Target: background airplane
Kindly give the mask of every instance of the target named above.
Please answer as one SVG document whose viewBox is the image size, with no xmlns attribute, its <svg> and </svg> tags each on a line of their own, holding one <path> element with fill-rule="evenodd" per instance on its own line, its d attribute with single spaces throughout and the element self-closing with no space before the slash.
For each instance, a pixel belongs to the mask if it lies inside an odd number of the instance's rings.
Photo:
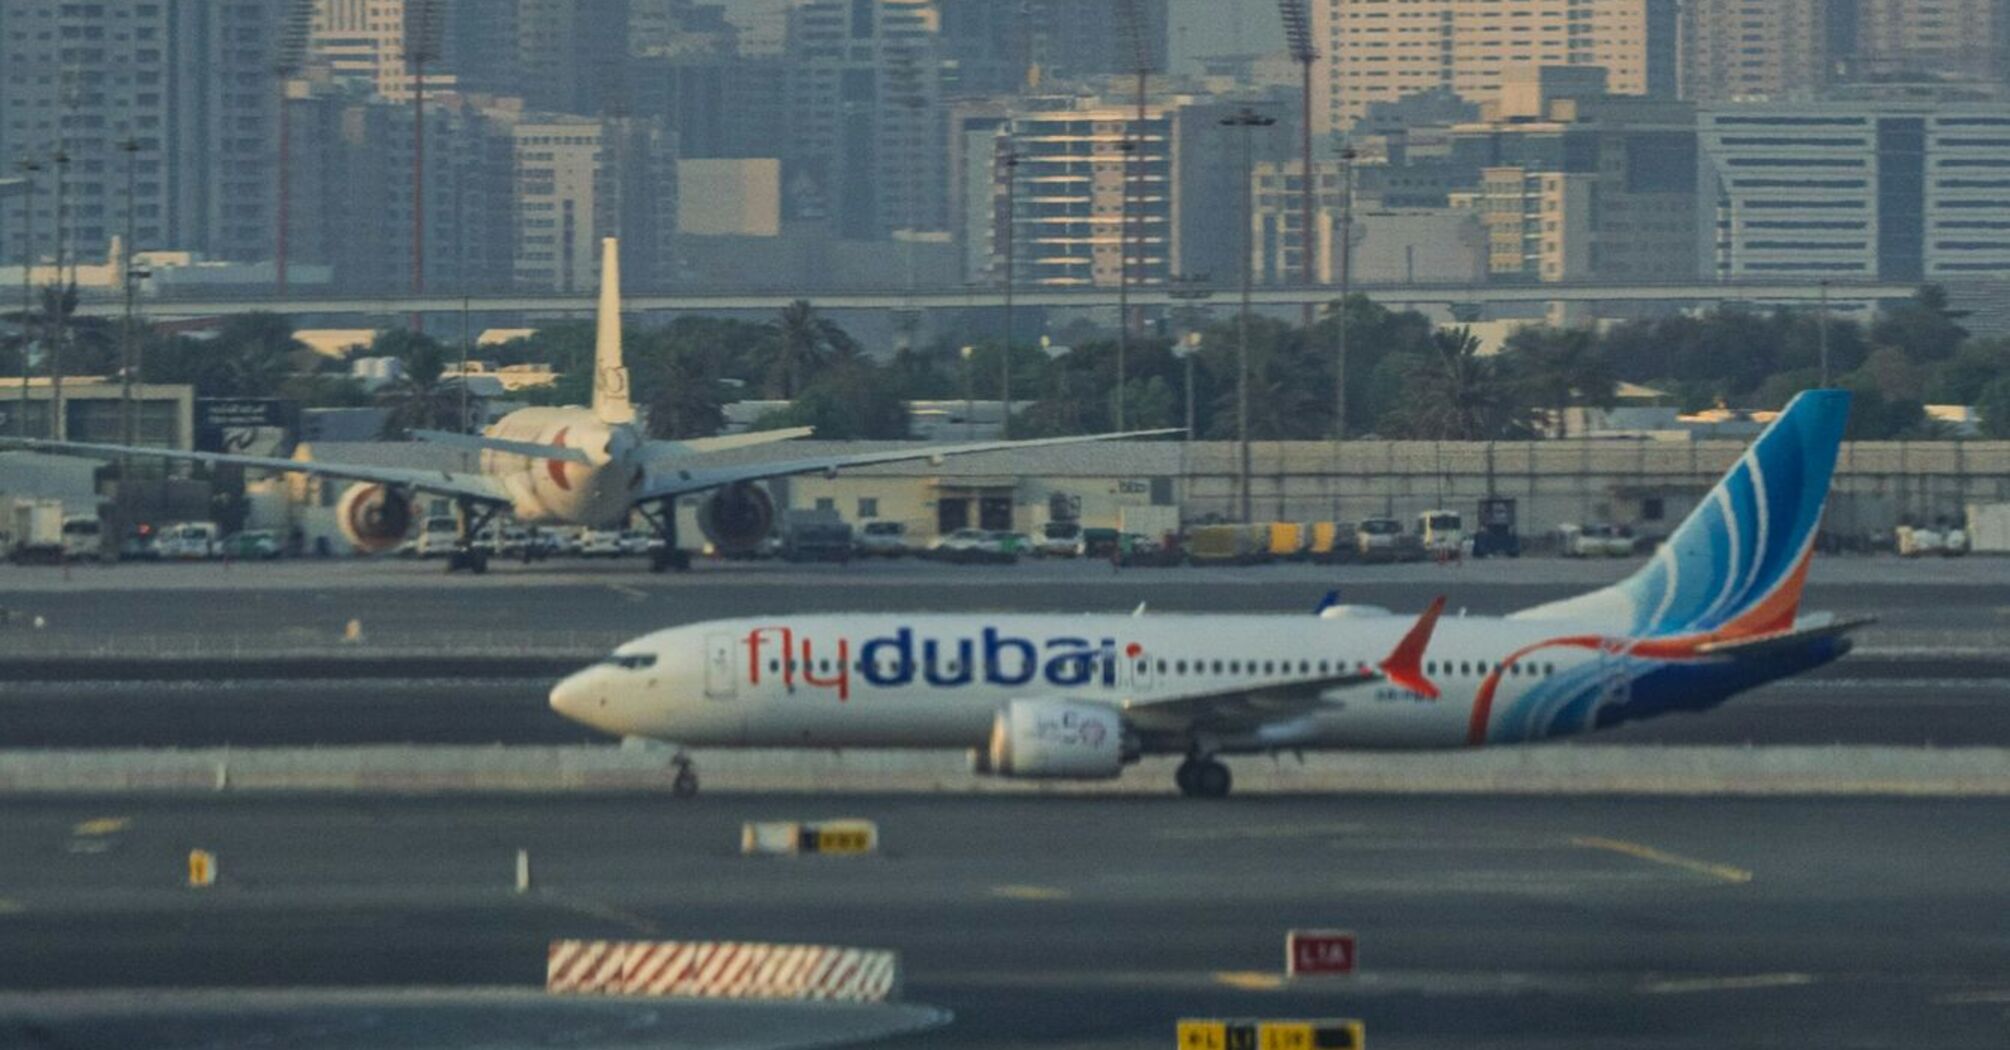
<svg viewBox="0 0 2010 1050">
<path fill-rule="evenodd" d="M 559 713 L 610 733 L 713 747 L 973 748 L 978 771 L 1013 777 L 1109 778 L 1144 754 L 1185 754 L 1176 782 L 1187 796 L 1226 796 L 1232 777 L 1218 756 L 1306 749 L 1457 748 L 1539 741 L 1671 712 L 1709 709 L 1744 690 L 1833 661 L 1850 649 L 1845 633 L 1863 622 L 1799 613 L 1801 595 L 1849 406 L 1848 393 L 1823 389 L 1799 395 L 1638 573 L 1608 588 L 1502 617 L 1441 617 L 1442 597 L 1414 622 L 1379 608 L 1324 604 L 1316 615 L 786 615 L 695 624 L 642 636 L 556 685 L 549 700 Z M 679 792 L 696 791 L 696 775 L 680 750 Z"/>
<path fill-rule="evenodd" d="M 479 435 L 415 430 L 413 437 L 479 454 L 477 473 L 399 468 L 101 444 L 6 438 L 0 446 L 101 458 L 130 455 L 303 474 L 355 481 L 338 502 L 338 525 L 360 551 L 381 552 L 398 546 L 416 521 L 415 493 L 429 493 L 452 498 L 459 513 L 459 542 L 447 570 L 485 571 L 487 557 L 471 541 L 503 509 L 526 525 L 618 526 L 638 510 L 663 537 L 663 548 L 652 555 L 652 571 L 688 568 L 688 553 L 680 549 L 675 501 L 684 495 L 711 492 L 698 514 L 699 527 L 718 550 L 750 550 L 770 533 L 775 517 L 774 502 L 759 480 L 809 473 L 832 473 L 851 466 L 1170 433 L 1166 430 L 930 446 L 925 448 L 804 458 L 741 466 L 706 465 L 705 454 L 804 436 L 808 427 L 679 441 L 650 441 L 637 422 L 622 354 L 617 241 L 609 237 L 602 242 L 603 280 L 598 303 L 594 385 L 591 407 L 532 407 L 511 412 Z"/>
</svg>

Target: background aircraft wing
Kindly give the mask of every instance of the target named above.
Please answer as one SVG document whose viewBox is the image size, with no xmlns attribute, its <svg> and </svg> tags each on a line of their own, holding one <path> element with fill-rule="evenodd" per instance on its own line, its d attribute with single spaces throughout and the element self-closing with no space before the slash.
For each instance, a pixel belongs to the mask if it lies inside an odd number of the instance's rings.
<svg viewBox="0 0 2010 1050">
<path fill-rule="evenodd" d="M 1373 669 L 1355 669 L 1333 674 L 1266 683 L 1259 685 L 1216 689 L 1127 701 L 1122 707 L 1126 718 L 1140 730 L 1185 732 L 1197 729 L 1232 731 L 1249 729 L 1267 723 L 1311 714 L 1328 705 L 1326 692 L 1380 681 L 1386 676 Z"/>
<path fill-rule="evenodd" d="M 514 454 L 533 458 L 587 464 L 592 461 L 584 449 L 490 437 L 485 435 L 464 434 L 424 429 L 414 429 L 407 432 L 413 439 L 471 452 L 494 451 Z"/>
<path fill-rule="evenodd" d="M 507 503 L 511 501 L 500 485 L 486 475 L 436 470 L 345 464 L 333 462 L 175 450 L 107 444 L 0 438 L 0 450 L 17 449 L 101 459 L 117 459 L 128 455 L 173 461 L 232 466 L 390 485 L 487 503 Z"/>
<path fill-rule="evenodd" d="M 670 459 L 767 444 L 809 436 L 815 431 L 813 427 L 805 426 L 710 437 L 675 440 L 656 440 L 648 442 L 645 448 L 645 457 L 651 461 Z"/>
<path fill-rule="evenodd" d="M 984 452 L 1064 445 L 1095 441 L 1156 436 L 1178 432 L 1170 429 L 1091 435 L 1080 435 L 1018 441 L 1001 441 L 917 447 L 880 452 L 820 456 L 725 467 L 685 467 L 657 468 L 647 480 L 636 500 L 641 501 L 703 491 L 735 483 L 804 474 L 833 473 L 848 467 L 939 458 Z"/>
</svg>

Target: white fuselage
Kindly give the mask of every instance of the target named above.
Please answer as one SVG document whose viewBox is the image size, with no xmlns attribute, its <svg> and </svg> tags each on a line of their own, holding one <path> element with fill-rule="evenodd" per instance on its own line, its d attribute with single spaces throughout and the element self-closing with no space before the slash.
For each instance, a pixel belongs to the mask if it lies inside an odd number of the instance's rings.
<svg viewBox="0 0 2010 1050">
<path fill-rule="evenodd" d="M 553 692 L 552 705 L 563 714 L 609 732 L 714 747 L 862 747 L 961 748 L 983 746 L 1000 705 L 1021 698 L 1063 698 L 1111 704 L 1149 736 L 1154 702 L 1208 691 L 1231 691 L 1373 668 L 1415 622 L 1401 616 L 1013 615 L 931 615 L 814 615 L 720 621 L 659 631 L 619 647 L 614 657 L 565 679 Z M 1581 625 L 1460 617 L 1441 621 L 1425 655 L 1425 671 L 1443 695 L 1433 700 L 1382 680 L 1330 689 L 1318 714 L 1277 720 L 1215 741 L 1224 752 L 1295 748 L 1446 748 L 1544 737 L 1578 730 L 1555 721 L 1580 694 L 1594 705 L 1623 700 L 1628 682 L 1656 664 L 1600 642 Z"/>
<path fill-rule="evenodd" d="M 485 431 L 488 437 L 582 450 L 589 463 L 540 458 L 490 449 L 480 453 L 480 470 L 500 481 L 510 496 L 515 520 L 527 524 L 559 524 L 604 527 L 623 523 L 646 476 L 639 454 L 645 444 L 633 424 L 610 424 L 599 420 L 591 409 L 575 407 L 535 407 L 511 412 Z"/>
</svg>

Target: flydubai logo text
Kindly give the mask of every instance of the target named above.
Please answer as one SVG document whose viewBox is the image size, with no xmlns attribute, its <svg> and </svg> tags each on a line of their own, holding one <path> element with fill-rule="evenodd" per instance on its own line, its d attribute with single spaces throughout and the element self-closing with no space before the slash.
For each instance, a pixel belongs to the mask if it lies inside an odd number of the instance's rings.
<svg viewBox="0 0 2010 1050">
<path fill-rule="evenodd" d="M 913 628 L 903 627 L 856 644 L 847 636 L 812 638 L 783 625 L 754 628 L 746 637 L 749 684 L 760 686 L 764 675 L 776 675 L 792 691 L 798 684 L 835 690 L 841 701 L 849 698 L 855 675 L 867 685 L 896 688 L 920 681 L 935 687 L 951 688 L 979 683 L 1021 687 L 1039 679 L 1056 686 L 1117 685 L 1119 645 L 1116 639 L 1057 636 L 1037 641 L 986 627 L 975 637 L 917 638 Z M 1123 647 L 1122 656 L 1134 659 L 1142 655 L 1142 647 L 1133 642 Z"/>
</svg>

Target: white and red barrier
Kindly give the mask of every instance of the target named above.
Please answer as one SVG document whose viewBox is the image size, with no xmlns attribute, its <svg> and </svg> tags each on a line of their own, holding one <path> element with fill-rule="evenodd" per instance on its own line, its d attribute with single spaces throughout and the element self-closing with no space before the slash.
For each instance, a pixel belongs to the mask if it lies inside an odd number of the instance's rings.
<svg viewBox="0 0 2010 1050">
<path fill-rule="evenodd" d="M 811 945 L 787 945 L 740 942 L 555 940 L 549 944 L 546 991 L 556 994 L 886 1002 L 895 997 L 898 985 L 898 957 L 891 951 Z"/>
</svg>

